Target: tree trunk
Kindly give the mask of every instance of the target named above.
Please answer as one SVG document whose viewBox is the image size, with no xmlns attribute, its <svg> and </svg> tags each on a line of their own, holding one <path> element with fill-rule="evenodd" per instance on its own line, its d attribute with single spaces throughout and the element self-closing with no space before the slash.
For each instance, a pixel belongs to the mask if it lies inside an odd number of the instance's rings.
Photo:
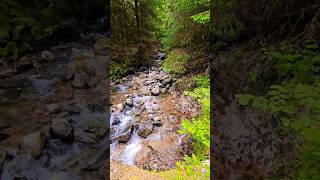
<svg viewBox="0 0 320 180">
<path fill-rule="evenodd" d="M 138 43 L 140 43 L 140 24 L 139 13 L 138 0 L 135 0 L 135 11 L 136 21 L 137 31 L 138 39 Z"/>
<path fill-rule="evenodd" d="M 138 0 L 135 0 L 135 14 L 136 18 L 137 34 L 137 52 L 138 50 L 137 55 L 137 66 L 141 66 L 142 64 L 142 58 L 141 45 L 141 41 L 140 26 L 139 11 Z"/>
<path fill-rule="evenodd" d="M 126 37 L 126 42 L 128 46 L 129 44 L 129 35 L 128 22 L 128 18 L 129 18 L 127 14 L 127 12 L 125 12 L 124 15 L 125 23 Z M 126 5 L 125 2 L 126 4 L 125 0 L 123 0 L 123 9 L 126 10 Z"/>
</svg>

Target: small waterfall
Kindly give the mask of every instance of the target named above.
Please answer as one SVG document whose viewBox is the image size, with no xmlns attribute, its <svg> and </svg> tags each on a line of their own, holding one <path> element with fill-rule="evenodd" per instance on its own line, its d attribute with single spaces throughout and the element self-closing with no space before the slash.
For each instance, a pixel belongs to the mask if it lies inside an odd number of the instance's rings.
<svg viewBox="0 0 320 180">
<path fill-rule="evenodd" d="M 127 144 L 121 159 L 124 164 L 133 165 L 135 164 L 135 158 L 137 154 L 140 150 L 142 147 L 140 143 L 141 142 L 141 138 L 138 136 L 136 132 L 134 132 L 131 138 L 131 139 Z"/>
<path fill-rule="evenodd" d="M 110 144 L 111 155 L 111 159 L 118 160 L 125 164 L 130 165 L 135 165 L 135 160 L 137 153 L 141 150 L 142 146 L 141 142 L 147 140 L 161 140 L 160 130 L 150 135 L 147 139 L 142 138 L 137 134 L 136 130 L 134 130 L 129 141 L 125 145 L 124 147 L 117 142 L 117 137 L 124 133 L 128 128 L 134 124 L 135 120 L 135 113 L 137 113 L 137 108 L 138 108 L 138 111 L 144 109 L 148 111 L 155 111 L 158 107 L 158 103 L 156 98 L 152 96 L 144 96 L 140 97 L 136 95 L 133 99 L 134 103 L 143 102 L 143 105 L 139 107 L 130 107 L 126 107 L 123 112 L 112 112 L 110 119 L 110 126 L 116 118 L 121 120 L 119 124 L 115 125 L 115 129 L 114 134 L 111 135 L 111 140 L 112 138 L 114 143 Z M 119 156 L 116 152 L 119 146 L 122 146 L 124 149 Z M 125 85 L 118 85 L 120 91 L 127 88 Z"/>
</svg>

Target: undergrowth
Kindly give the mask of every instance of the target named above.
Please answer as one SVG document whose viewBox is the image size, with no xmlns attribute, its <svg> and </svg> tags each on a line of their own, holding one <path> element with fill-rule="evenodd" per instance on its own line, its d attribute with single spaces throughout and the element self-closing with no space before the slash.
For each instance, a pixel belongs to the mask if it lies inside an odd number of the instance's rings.
<svg viewBox="0 0 320 180">
<path fill-rule="evenodd" d="M 263 96 L 257 96 L 250 94 L 240 94 L 236 95 L 240 105 L 246 106 L 250 105 L 275 114 L 279 115 L 285 128 L 289 128 L 293 130 L 304 139 L 304 143 L 299 148 L 299 155 L 300 167 L 296 175 L 298 179 L 320 179 L 320 133 L 319 129 L 320 125 L 320 70 L 320 53 L 318 44 L 314 41 L 308 41 L 302 49 L 295 48 L 291 45 L 285 45 L 276 51 L 272 48 L 270 49 L 266 49 L 266 54 L 274 63 L 278 72 L 278 76 L 281 83 L 275 84 L 271 86 L 269 91 Z"/>
<path fill-rule="evenodd" d="M 193 152 L 192 156 L 186 156 L 183 161 L 177 162 L 177 167 L 174 171 L 175 175 L 173 179 L 177 180 L 184 179 L 210 179 L 210 166 L 208 162 L 209 161 L 210 139 L 210 81 L 208 76 L 200 76 L 193 78 L 197 81 L 197 86 L 194 90 L 190 91 L 186 91 L 185 94 L 196 98 L 202 106 L 202 112 L 200 116 L 194 117 L 191 121 L 186 119 L 182 120 L 182 128 L 178 133 L 185 134 L 189 134 L 193 141 Z"/>
<path fill-rule="evenodd" d="M 163 70 L 168 73 L 175 74 L 183 74 L 186 72 L 185 63 L 190 60 L 190 56 L 183 50 L 181 49 L 177 49 L 172 51 L 168 54 L 168 58 L 162 63 Z"/>
</svg>

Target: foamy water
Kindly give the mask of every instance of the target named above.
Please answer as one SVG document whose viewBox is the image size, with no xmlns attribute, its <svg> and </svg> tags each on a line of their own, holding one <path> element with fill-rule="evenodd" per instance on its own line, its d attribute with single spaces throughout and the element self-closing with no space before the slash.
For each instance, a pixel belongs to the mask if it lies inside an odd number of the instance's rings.
<svg viewBox="0 0 320 180">
<path fill-rule="evenodd" d="M 112 138 L 116 138 L 123 133 L 124 129 L 128 128 L 128 126 L 135 124 L 135 118 L 133 115 L 138 111 L 144 109 L 147 111 L 155 111 L 159 108 L 158 105 L 159 101 L 157 97 L 151 96 L 136 96 L 136 94 L 133 98 L 134 105 L 139 102 L 144 104 L 138 109 L 135 107 L 126 107 L 124 111 L 119 113 L 115 112 L 112 113 L 110 119 L 110 125 L 114 121 L 116 117 L 120 119 L 120 123 L 116 127 L 116 131 Z M 160 140 L 161 138 L 159 129 L 157 129 L 146 139 L 141 137 L 137 134 L 135 130 L 131 136 L 131 139 L 125 145 L 123 152 L 121 152 L 120 157 L 115 157 L 115 153 L 118 149 L 119 143 L 115 141 L 110 145 L 111 155 L 111 159 L 118 160 L 125 164 L 130 165 L 134 165 L 136 156 L 142 148 L 142 142 L 146 140 Z M 120 93 L 124 93 L 128 87 L 123 85 L 118 85 Z"/>
</svg>

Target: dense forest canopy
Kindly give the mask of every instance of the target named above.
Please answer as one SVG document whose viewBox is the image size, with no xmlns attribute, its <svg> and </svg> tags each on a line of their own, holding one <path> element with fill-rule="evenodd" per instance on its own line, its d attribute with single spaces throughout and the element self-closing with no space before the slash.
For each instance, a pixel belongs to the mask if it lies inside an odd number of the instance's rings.
<svg viewBox="0 0 320 180">
<path fill-rule="evenodd" d="M 80 33 L 83 33 L 91 31 L 106 31 L 108 25 L 106 16 L 107 10 L 107 4 L 105 0 L 91 1 L 56 0 L 44 1 L 6 0 L 2 0 L 0 4 L 0 41 L 1 51 L 0 55 L 17 59 L 18 54 L 26 50 L 30 50 L 31 47 L 54 43 L 54 42 L 70 40 L 76 37 L 79 37 Z"/>
</svg>

